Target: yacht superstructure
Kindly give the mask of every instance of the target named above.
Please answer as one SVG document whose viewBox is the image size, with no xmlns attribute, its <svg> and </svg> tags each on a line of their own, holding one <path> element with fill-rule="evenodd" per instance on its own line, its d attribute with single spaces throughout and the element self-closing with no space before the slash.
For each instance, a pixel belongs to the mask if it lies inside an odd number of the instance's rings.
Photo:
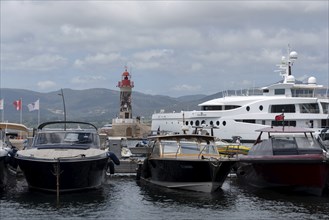
<svg viewBox="0 0 329 220">
<path fill-rule="evenodd" d="M 204 132 L 210 133 L 209 127 L 218 128 L 213 130 L 214 136 L 226 140 L 232 140 L 232 137 L 237 136 L 241 137 L 241 142 L 252 142 L 257 138 L 257 134 L 256 130 L 266 127 L 284 125 L 284 126 L 307 127 L 319 132 L 322 128 L 329 127 L 329 107 L 328 90 L 322 85 L 318 85 L 315 77 L 309 77 L 306 83 L 298 82 L 291 73 L 291 68 L 294 62 L 297 58 L 297 52 L 288 50 L 288 57 L 282 57 L 282 62 L 279 66 L 280 75 L 284 78 L 280 82 L 261 88 L 262 95 L 227 96 L 207 101 L 200 104 L 201 110 L 195 111 L 184 111 L 173 113 L 166 113 L 162 111 L 152 115 L 152 130 L 165 131 L 170 131 L 176 133 L 192 133 L 195 131 L 194 127 L 204 127 Z M 279 115 L 283 117 L 275 117 Z"/>
</svg>

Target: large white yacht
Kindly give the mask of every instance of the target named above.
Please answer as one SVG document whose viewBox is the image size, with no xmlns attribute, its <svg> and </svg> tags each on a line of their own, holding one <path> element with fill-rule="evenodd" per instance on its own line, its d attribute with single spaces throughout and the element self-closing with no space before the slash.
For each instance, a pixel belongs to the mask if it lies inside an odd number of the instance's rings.
<svg viewBox="0 0 329 220">
<path fill-rule="evenodd" d="M 322 128 L 329 127 L 329 106 L 328 89 L 322 85 L 317 85 L 316 77 L 309 77 L 306 83 L 297 81 L 291 73 L 291 69 L 294 62 L 297 58 L 297 52 L 288 50 L 288 57 L 282 57 L 282 62 L 278 65 L 280 74 L 284 80 L 266 87 L 261 88 L 261 95 L 233 95 L 215 99 L 199 104 L 202 110 L 194 111 L 186 111 L 167 113 L 162 110 L 158 113 L 152 114 L 152 131 L 170 131 L 176 133 L 193 133 L 196 127 L 204 127 L 204 131 L 210 132 L 213 131 L 213 135 L 224 140 L 231 140 L 235 137 L 240 137 L 241 141 L 245 143 L 252 142 L 257 138 L 257 132 L 254 131 L 265 127 L 285 125 L 283 126 L 290 126 L 307 127 L 319 132 Z M 214 127 L 219 129 L 210 129 L 210 127 Z"/>
</svg>

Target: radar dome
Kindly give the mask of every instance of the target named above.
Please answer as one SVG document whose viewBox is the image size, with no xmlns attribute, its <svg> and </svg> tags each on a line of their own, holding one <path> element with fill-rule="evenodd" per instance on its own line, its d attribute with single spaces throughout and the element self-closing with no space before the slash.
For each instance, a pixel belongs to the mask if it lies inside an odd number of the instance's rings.
<svg viewBox="0 0 329 220">
<path fill-rule="evenodd" d="M 294 51 L 292 51 L 289 56 L 291 58 L 289 59 L 296 60 L 298 57 L 298 53 Z"/>
<path fill-rule="evenodd" d="M 316 78 L 314 77 L 309 77 L 308 80 L 308 84 L 316 84 Z"/>
<path fill-rule="evenodd" d="M 295 83 L 295 77 L 293 75 L 289 75 L 288 77 L 287 75 L 286 82 L 289 83 Z"/>
</svg>

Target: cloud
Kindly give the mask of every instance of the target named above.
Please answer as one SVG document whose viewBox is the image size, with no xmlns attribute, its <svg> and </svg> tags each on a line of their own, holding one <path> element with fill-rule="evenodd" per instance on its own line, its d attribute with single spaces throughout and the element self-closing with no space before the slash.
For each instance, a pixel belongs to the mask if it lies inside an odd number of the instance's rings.
<svg viewBox="0 0 329 220">
<path fill-rule="evenodd" d="M 97 53 L 96 55 L 88 56 L 83 59 L 78 59 L 74 61 L 74 67 L 79 68 L 84 68 L 85 66 L 89 67 L 90 66 L 96 66 L 100 65 L 104 66 L 108 66 L 117 61 L 123 60 L 123 59 L 119 53 L 108 53 L 110 54 Z"/>
<path fill-rule="evenodd" d="M 82 85 L 87 84 L 98 82 L 100 82 L 106 80 L 106 78 L 102 76 L 98 75 L 99 76 L 95 75 L 86 75 L 84 76 L 78 76 L 71 79 L 71 82 L 74 84 Z"/>
<path fill-rule="evenodd" d="M 48 80 L 44 81 L 39 81 L 37 84 L 38 88 L 42 90 L 46 90 L 53 89 L 57 86 L 55 82 Z"/>
<path fill-rule="evenodd" d="M 24 57 L 21 55 L 19 55 L 15 57 L 17 59 L 8 60 L 9 65 L 5 65 L 5 69 L 13 71 L 14 70 L 25 70 L 26 72 L 41 71 L 45 72 L 63 68 L 67 65 L 68 60 L 64 57 L 60 55 L 54 54 L 39 54 L 41 55 L 37 55 L 29 57 Z M 7 54 L 9 58 L 14 58 L 14 54 Z"/>
<path fill-rule="evenodd" d="M 20 68 L 23 69 L 30 69 L 38 71 L 46 71 L 60 68 L 66 65 L 67 61 L 65 58 L 59 55 L 44 54 L 42 55 L 38 55 L 30 58 L 20 63 Z"/>
<path fill-rule="evenodd" d="M 153 49 L 153 50 L 138 52 L 133 54 L 132 57 L 133 58 L 138 60 L 147 61 L 166 58 L 170 56 L 174 53 L 174 51 L 169 49 Z"/>
<path fill-rule="evenodd" d="M 183 84 L 181 85 L 177 85 L 171 89 L 175 90 L 174 91 L 180 92 L 184 91 L 182 92 L 197 92 L 201 91 L 201 86 L 199 85 L 191 85 Z"/>
<path fill-rule="evenodd" d="M 18 86 L 22 88 L 29 87 L 39 80 L 51 80 L 66 88 L 85 88 L 107 86 L 103 79 L 110 73 L 121 73 L 124 65 L 133 70 L 134 80 L 141 83 L 135 86 L 142 92 L 151 91 L 155 94 L 179 95 L 190 94 L 194 92 L 207 93 L 217 92 L 223 88 L 228 89 L 249 85 L 254 81 L 256 85 L 266 85 L 281 79 L 278 75 L 273 73 L 282 56 L 286 56 L 288 43 L 300 55 L 294 66 L 295 77 L 306 74 L 316 76 L 319 82 L 328 82 L 328 41 L 324 40 L 328 38 L 328 1 L 286 1 L 283 5 L 282 1 L 79 1 L 79 5 L 74 1 L 1 1 L 1 55 L 2 79 L 8 87 L 17 87 L 17 78 L 26 83 Z M 169 91 L 168 88 L 180 83 L 180 85 Z M 154 85 L 154 81 L 162 84 Z"/>
</svg>

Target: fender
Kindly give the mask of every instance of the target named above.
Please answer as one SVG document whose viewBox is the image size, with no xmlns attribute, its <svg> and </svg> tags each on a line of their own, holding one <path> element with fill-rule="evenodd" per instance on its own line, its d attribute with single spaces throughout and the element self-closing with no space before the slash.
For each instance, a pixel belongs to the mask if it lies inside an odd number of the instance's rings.
<svg viewBox="0 0 329 220">
<path fill-rule="evenodd" d="M 120 161 L 117 156 L 113 153 L 109 151 L 108 153 L 107 151 L 107 155 L 116 165 L 120 165 Z"/>
</svg>

